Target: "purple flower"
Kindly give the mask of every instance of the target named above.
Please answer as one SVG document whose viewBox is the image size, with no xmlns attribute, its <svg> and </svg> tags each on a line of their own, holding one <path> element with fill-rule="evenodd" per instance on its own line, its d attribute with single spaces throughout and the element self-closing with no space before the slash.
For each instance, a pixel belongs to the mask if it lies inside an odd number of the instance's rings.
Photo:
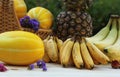
<svg viewBox="0 0 120 77">
<path fill-rule="evenodd" d="M 42 65 L 42 61 L 40 60 L 36 62 L 37 64 L 37 66 L 41 66 Z"/>
<path fill-rule="evenodd" d="M 47 71 L 47 70 L 46 66 L 41 67 L 43 68 L 43 71 Z"/>
<path fill-rule="evenodd" d="M 28 16 L 24 16 L 24 19 L 30 20 L 30 17 Z"/>
<path fill-rule="evenodd" d="M 31 19 L 32 27 L 34 31 L 38 31 L 39 27 L 39 22 L 35 19 Z"/>
<path fill-rule="evenodd" d="M 5 64 L 0 64 L 0 72 L 4 72 L 8 70 L 7 69 L 4 65 Z"/>
<path fill-rule="evenodd" d="M 38 67 L 43 69 L 43 71 L 47 71 L 46 63 L 44 61 L 40 60 L 38 62 L 37 60 L 37 65 Z"/>
<path fill-rule="evenodd" d="M 37 65 L 40 69 L 41 67 L 43 71 L 47 71 L 46 63 L 44 61 L 40 60 L 36 62 Z M 28 68 L 28 70 L 32 70 L 36 67 L 35 66 L 34 64 L 30 64 Z"/>
<path fill-rule="evenodd" d="M 33 70 L 35 66 L 33 65 L 35 64 L 30 64 L 28 67 L 29 70 Z"/>
<path fill-rule="evenodd" d="M 30 17 L 28 16 L 26 16 L 22 18 L 21 17 L 20 22 L 21 26 L 26 28 L 30 28 L 34 30 L 35 32 L 38 31 L 39 27 L 39 23 L 40 24 L 36 19 L 30 19 Z"/>
<path fill-rule="evenodd" d="M 36 19 L 30 19 L 33 21 L 38 22 Z"/>
</svg>

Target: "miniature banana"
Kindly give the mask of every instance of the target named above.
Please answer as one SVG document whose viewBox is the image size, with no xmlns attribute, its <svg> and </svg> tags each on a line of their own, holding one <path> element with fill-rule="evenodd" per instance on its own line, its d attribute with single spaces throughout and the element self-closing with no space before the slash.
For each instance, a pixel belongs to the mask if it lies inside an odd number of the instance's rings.
<svg viewBox="0 0 120 77">
<path fill-rule="evenodd" d="M 49 63 L 50 61 L 50 59 L 47 53 L 47 46 L 46 48 L 47 44 L 47 40 L 48 41 L 50 36 L 49 36 L 44 40 L 43 40 L 45 51 L 45 53 L 43 59 L 46 63 Z"/>
<path fill-rule="evenodd" d="M 57 45 L 54 39 L 53 40 L 53 36 L 51 36 L 47 43 L 47 47 L 45 48 L 47 48 L 47 52 L 49 57 L 53 62 L 57 62 L 58 60 L 58 52 Z"/>
<path fill-rule="evenodd" d="M 117 35 L 118 31 L 117 33 L 117 23 L 115 18 L 114 17 L 112 24 L 112 28 L 110 32 L 106 38 L 104 40 L 93 43 L 102 51 L 103 51 L 105 47 L 109 46 L 115 43 L 115 42 L 117 38 L 118 33 Z"/>
<path fill-rule="evenodd" d="M 61 61 L 63 50 L 66 45 L 71 39 L 72 38 L 68 38 L 67 40 L 63 42 L 63 44 L 60 49 L 59 54 L 60 64 L 61 62 Z"/>
<path fill-rule="evenodd" d="M 85 43 L 84 39 L 82 39 L 82 42 L 80 44 L 81 48 L 81 52 L 83 59 L 83 60 L 85 64 L 85 68 L 89 69 L 93 69 L 94 65 L 93 59 L 92 58 L 89 52 Z"/>
<path fill-rule="evenodd" d="M 56 41 L 59 52 L 63 44 L 63 41 L 57 37 L 56 36 Z"/>
<path fill-rule="evenodd" d="M 110 59 L 112 62 L 112 60 L 116 60 L 120 61 L 120 17 L 118 20 L 118 28 L 119 26 L 118 36 L 117 40 L 114 45 L 106 47 L 104 50 L 104 51 L 106 54 Z"/>
<path fill-rule="evenodd" d="M 74 42 L 72 39 L 70 40 L 69 40 L 63 48 L 62 50 L 61 48 L 62 52 L 61 59 L 61 63 L 64 67 L 68 66 L 70 57 L 71 55 L 72 50 Z"/>
<path fill-rule="evenodd" d="M 74 63 L 77 68 L 82 68 L 84 65 L 81 53 L 79 41 L 76 41 L 73 46 L 72 55 Z"/>
<path fill-rule="evenodd" d="M 104 51 L 106 55 L 110 58 L 110 61 L 116 60 L 120 62 L 120 45 L 117 45 L 111 48 L 107 49 L 104 50 Z"/>
<path fill-rule="evenodd" d="M 110 18 L 108 24 L 95 35 L 91 37 L 85 38 L 88 40 L 92 42 L 94 42 L 102 40 L 107 36 L 110 30 L 111 22 L 112 22 L 112 18 Z"/>
<path fill-rule="evenodd" d="M 108 57 L 101 51 L 92 43 L 88 41 L 86 41 L 86 44 L 92 57 L 97 61 L 102 64 L 108 64 L 109 60 L 110 61 Z"/>
<path fill-rule="evenodd" d="M 56 41 L 58 49 L 58 53 L 60 54 L 60 50 L 63 44 L 63 41 L 57 37 L 55 37 L 56 39 Z M 58 63 L 60 63 L 60 55 L 58 55 L 59 57 Z"/>
<path fill-rule="evenodd" d="M 95 65 L 100 65 L 101 63 L 97 61 L 97 60 L 92 57 L 93 61 Z"/>
<path fill-rule="evenodd" d="M 72 52 L 69 60 L 68 66 L 74 66 L 74 60 L 73 62 Z"/>
</svg>

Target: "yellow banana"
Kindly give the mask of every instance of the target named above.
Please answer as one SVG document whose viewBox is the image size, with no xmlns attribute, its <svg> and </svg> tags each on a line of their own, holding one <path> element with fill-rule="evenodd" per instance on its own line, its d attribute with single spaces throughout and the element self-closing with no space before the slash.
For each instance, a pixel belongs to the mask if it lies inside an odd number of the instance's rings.
<svg viewBox="0 0 120 77">
<path fill-rule="evenodd" d="M 83 60 L 85 64 L 85 68 L 89 69 L 93 69 L 94 65 L 94 63 L 90 54 L 85 43 L 84 39 L 82 39 L 82 41 L 80 45 L 81 47 L 81 52 L 83 59 Z"/>
<path fill-rule="evenodd" d="M 94 42 L 102 40 L 105 38 L 106 38 L 106 37 L 108 34 L 109 33 L 112 20 L 112 18 L 110 18 L 108 24 L 95 35 L 91 37 L 85 38 L 88 40 L 92 42 Z"/>
<path fill-rule="evenodd" d="M 56 38 L 57 45 L 59 52 L 63 44 L 63 41 L 57 37 Z"/>
<path fill-rule="evenodd" d="M 106 38 L 104 40 L 93 43 L 102 51 L 103 51 L 105 47 L 109 46 L 115 43 L 115 42 L 117 38 L 117 32 L 118 34 L 117 27 L 117 22 L 115 18 L 114 17 L 112 24 L 112 28 L 110 32 Z"/>
<path fill-rule="evenodd" d="M 72 38 L 68 38 L 67 40 L 63 42 L 63 44 L 60 49 L 59 54 L 60 64 L 61 62 L 61 61 L 63 50 L 66 45 L 71 39 Z"/>
<path fill-rule="evenodd" d="M 74 66 L 74 60 L 73 62 L 72 52 L 69 60 L 68 66 Z"/>
<path fill-rule="evenodd" d="M 47 43 L 47 52 L 49 57 L 53 62 L 57 62 L 58 60 L 58 52 L 57 45 L 54 39 L 53 40 L 53 36 L 51 36 Z"/>
<path fill-rule="evenodd" d="M 119 26 L 118 36 L 117 40 L 114 45 L 109 46 L 104 49 L 105 54 L 109 57 L 112 62 L 112 60 L 116 60 L 120 61 L 120 17 L 118 20 L 118 28 Z"/>
<path fill-rule="evenodd" d="M 57 37 L 55 37 L 56 39 L 56 41 L 58 49 L 59 52 L 57 53 L 61 54 L 60 53 L 60 50 L 63 44 L 63 41 Z M 57 56 L 59 56 L 58 64 L 59 62 L 60 64 L 60 55 Z"/>
<path fill-rule="evenodd" d="M 101 51 L 92 43 L 88 41 L 87 40 L 86 44 L 92 57 L 97 61 L 102 64 L 108 64 L 109 60 L 110 61 L 108 57 Z"/>
<path fill-rule="evenodd" d="M 81 53 L 79 41 L 76 41 L 73 46 L 72 55 L 74 63 L 77 68 L 82 68 L 84 65 Z"/>
<path fill-rule="evenodd" d="M 71 54 L 74 42 L 72 39 L 68 41 L 65 46 L 62 50 L 61 60 L 61 64 L 65 67 L 68 66 Z"/>
<path fill-rule="evenodd" d="M 95 65 L 100 65 L 102 63 L 100 63 L 95 59 L 92 57 L 93 61 Z"/>
<path fill-rule="evenodd" d="M 49 36 L 44 40 L 43 40 L 45 51 L 45 53 L 43 59 L 46 63 L 49 63 L 50 61 L 50 59 L 47 53 L 47 46 L 46 48 L 47 44 L 47 40 L 48 41 L 50 36 Z"/>
<path fill-rule="evenodd" d="M 104 50 L 104 51 L 106 55 L 110 58 L 110 61 L 117 60 L 120 62 L 120 45 L 117 45 L 111 48 L 107 49 Z"/>
</svg>

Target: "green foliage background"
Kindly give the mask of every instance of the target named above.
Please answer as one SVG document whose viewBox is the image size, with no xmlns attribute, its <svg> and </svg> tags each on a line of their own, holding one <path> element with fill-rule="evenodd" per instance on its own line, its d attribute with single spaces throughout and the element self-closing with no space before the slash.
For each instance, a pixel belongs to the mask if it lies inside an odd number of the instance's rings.
<svg viewBox="0 0 120 77">
<path fill-rule="evenodd" d="M 94 29 L 93 34 L 95 34 L 97 32 L 106 25 L 108 21 L 111 14 L 116 14 L 120 15 L 120 9 L 119 4 L 120 6 L 120 0 L 94 0 L 93 5 L 90 7 L 88 11 L 91 15 L 93 19 L 93 23 Z M 55 26 L 56 21 L 55 23 L 56 18 L 60 11 L 61 12 L 63 9 L 62 5 L 63 7 L 61 0 L 25 0 L 26 4 L 27 4 L 28 10 L 32 8 L 37 6 L 41 6 L 46 8 L 48 9 L 53 13 L 54 17 L 54 28 L 56 25 Z"/>
<path fill-rule="evenodd" d="M 120 15 L 120 0 L 94 0 L 92 7 L 89 9 L 89 13 L 90 13 L 93 19 L 94 32 L 93 33 L 95 34 L 97 32 L 107 24 L 110 17 L 110 15 L 114 14 L 119 15 Z"/>
</svg>

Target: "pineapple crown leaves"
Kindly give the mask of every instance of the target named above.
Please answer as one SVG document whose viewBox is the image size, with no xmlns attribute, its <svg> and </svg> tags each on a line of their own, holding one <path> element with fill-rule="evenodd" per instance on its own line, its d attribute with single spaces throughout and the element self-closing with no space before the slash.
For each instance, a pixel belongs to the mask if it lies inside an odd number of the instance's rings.
<svg viewBox="0 0 120 77">
<path fill-rule="evenodd" d="M 63 4 L 64 4 L 66 9 L 69 10 L 76 10 L 80 11 L 81 10 L 85 10 L 89 8 L 92 4 L 93 0 L 73 0 L 75 1 L 71 0 L 62 0 Z"/>
</svg>

